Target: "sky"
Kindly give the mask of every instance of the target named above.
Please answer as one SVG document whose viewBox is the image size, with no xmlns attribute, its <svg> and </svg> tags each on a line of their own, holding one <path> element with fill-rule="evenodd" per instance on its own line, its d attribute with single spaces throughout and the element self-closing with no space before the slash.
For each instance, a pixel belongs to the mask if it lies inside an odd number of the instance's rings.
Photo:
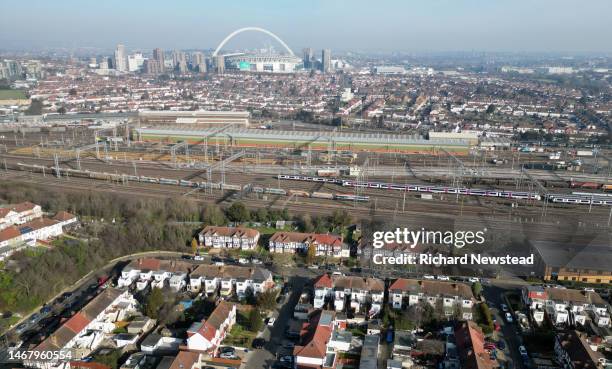
<svg viewBox="0 0 612 369">
<path fill-rule="evenodd" d="M 77 0 L 16 0 L 4 2 L 0 16 L 0 49 L 84 48 L 113 49 L 117 43 L 124 43 L 129 50 L 149 50 L 155 47 L 167 49 L 214 49 L 226 35 L 239 28 L 250 26 L 262 27 L 278 35 L 297 53 L 305 46 L 317 50 L 328 48 L 345 51 L 414 52 L 462 51 L 541 52 L 612 52 L 612 0 L 308 0 L 229 0 L 184 0 L 101 0 L 97 1 Z M 231 40 L 226 48 L 259 47 L 275 43 L 267 36 L 245 33 Z"/>
</svg>

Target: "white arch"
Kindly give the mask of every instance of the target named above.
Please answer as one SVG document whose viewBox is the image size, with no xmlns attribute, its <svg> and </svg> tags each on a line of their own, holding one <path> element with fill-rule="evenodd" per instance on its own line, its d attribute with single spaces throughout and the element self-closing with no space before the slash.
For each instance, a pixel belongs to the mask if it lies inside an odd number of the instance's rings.
<svg viewBox="0 0 612 369">
<path fill-rule="evenodd" d="M 291 56 L 295 56 L 293 52 L 284 41 L 281 40 L 278 36 L 271 32 L 265 29 L 258 27 L 246 27 L 237 30 L 233 32 L 224 39 L 218 46 L 215 50 L 212 56 L 217 56 L 218 53 L 227 42 L 232 38 L 238 34 L 248 31 L 252 31 L 261 32 L 270 36 L 280 43 L 286 50 Z"/>
</svg>

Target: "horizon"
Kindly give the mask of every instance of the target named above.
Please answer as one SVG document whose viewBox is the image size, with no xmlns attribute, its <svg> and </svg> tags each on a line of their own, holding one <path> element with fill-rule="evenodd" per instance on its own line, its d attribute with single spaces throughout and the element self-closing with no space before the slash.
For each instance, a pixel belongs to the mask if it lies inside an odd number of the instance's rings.
<svg viewBox="0 0 612 369">
<path fill-rule="evenodd" d="M 297 54 L 306 46 L 318 50 L 329 48 L 338 52 L 377 53 L 470 53 L 553 54 L 610 54 L 612 45 L 606 38 L 612 31 L 612 23 L 606 20 L 606 15 L 612 13 L 612 3 L 604 0 L 594 0 L 576 7 L 569 1 L 540 0 L 535 5 L 526 0 L 489 2 L 481 0 L 468 0 L 460 3 L 450 0 L 442 0 L 424 3 L 408 3 L 391 0 L 373 6 L 364 0 L 352 1 L 293 3 L 273 1 L 260 6 L 243 1 L 234 2 L 232 6 L 185 1 L 168 8 L 158 1 L 123 4 L 115 0 L 96 5 L 95 12 L 72 0 L 50 3 L 35 1 L 8 4 L 0 17 L 0 49 L 13 51 L 93 49 L 103 51 L 112 50 L 118 44 L 124 44 L 128 50 L 149 51 L 154 48 L 203 50 L 216 48 L 223 38 L 238 28 L 253 26 L 262 27 L 278 35 Z M 225 48 L 259 48 L 278 45 L 271 37 L 245 33 L 233 39 Z"/>
</svg>

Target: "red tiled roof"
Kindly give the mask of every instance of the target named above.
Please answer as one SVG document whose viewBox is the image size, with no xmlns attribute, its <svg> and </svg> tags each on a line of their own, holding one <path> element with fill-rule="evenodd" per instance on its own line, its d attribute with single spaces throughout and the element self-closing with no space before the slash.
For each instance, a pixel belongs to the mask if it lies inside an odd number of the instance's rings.
<svg viewBox="0 0 612 369">
<path fill-rule="evenodd" d="M 19 213 L 33 210 L 37 205 L 34 204 L 30 202 L 24 202 L 14 205 L 13 205 L 12 209 L 17 212 Z"/>
<path fill-rule="evenodd" d="M 10 226 L 2 230 L 0 230 L 0 242 L 9 241 L 7 240 L 13 239 L 21 235 L 18 228 L 14 226 Z"/>
<path fill-rule="evenodd" d="M 229 315 L 234 305 L 230 303 L 225 301 L 221 301 L 214 310 L 208 318 L 203 323 L 198 332 L 200 334 L 209 341 L 212 341 L 217 331 L 218 331 Z"/>
<path fill-rule="evenodd" d="M 184 351 L 180 351 L 172 363 L 169 369 L 191 369 L 198 360 L 200 354 L 196 352 Z"/>
<path fill-rule="evenodd" d="M 67 321 L 64 325 L 72 331 L 77 334 L 83 330 L 90 322 L 81 312 L 77 313 Z"/>
<path fill-rule="evenodd" d="M 69 363 L 71 369 L 112 369 L 111 367 L 97 362 L 90 362 L 74 361 Z"/>
<path fill-rule="evenodd" d="M 328 274 L 324 273 L 315 280 L 314 285 L 315 288 L 332 288 L 333 285 L 332 280 Z"/>
<path fill-rule="evenodd" d="M 72 214 L 65 211 L 59 211 L 53 218 L 53 219 L 61 222 L 69 220 L 76 218 L 76 216 Z"/>
</svg>

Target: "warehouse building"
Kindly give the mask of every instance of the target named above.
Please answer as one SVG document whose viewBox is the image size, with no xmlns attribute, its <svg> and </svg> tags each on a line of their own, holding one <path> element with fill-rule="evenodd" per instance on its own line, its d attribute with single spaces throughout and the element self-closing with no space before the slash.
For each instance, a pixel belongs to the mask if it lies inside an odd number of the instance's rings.
<svg viewBox="0 0 612 369">
<path fill-rule="evenodd" d="M 200 143 L 206 140 L 209 145 L 217 144 L 238 147 L 282 148 L 295 149 L 364 151 L 374 152 L 435 153 L 440 149 L 459 154 L 464 154 L 468 152 L 470 144 L 469 140 L 461 139 L 441 139 L 435 138 L 427 140 L 417 135 L 404 135 L 377 133 L 359 133 L 296 131 L 262 130 L 239 128 L 232 128 L 219 132 L 215 128 L 199 129 L 171 129 L 137 128 L 134 135 L 141 141 L 154 141 L 173 142 L 186 141 L 190 143 Z"/>
</svg>

